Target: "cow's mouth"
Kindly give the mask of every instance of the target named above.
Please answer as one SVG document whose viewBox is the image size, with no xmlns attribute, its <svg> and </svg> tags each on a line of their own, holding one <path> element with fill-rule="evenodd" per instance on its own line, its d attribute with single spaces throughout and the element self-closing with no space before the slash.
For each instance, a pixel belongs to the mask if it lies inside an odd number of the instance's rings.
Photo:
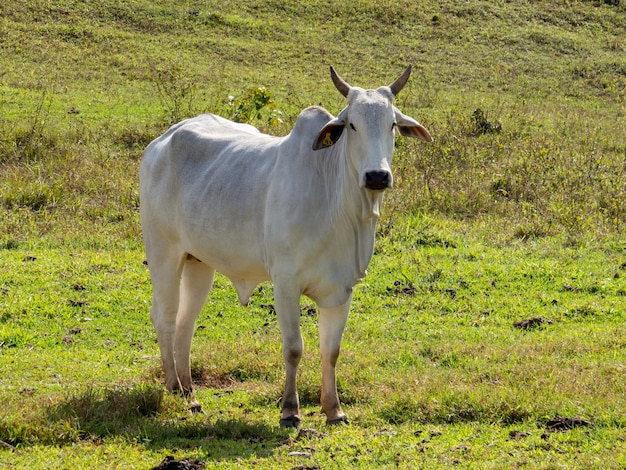
<svg viewBox="0 0 626 470">
<path fill-rule="evenodd" d="M 389 187 L 388 185 L 380 183 L 373 183 L 365 186 L 367 190 L 368 189 L 374 191 L 383 191 Z"/>
</svg>

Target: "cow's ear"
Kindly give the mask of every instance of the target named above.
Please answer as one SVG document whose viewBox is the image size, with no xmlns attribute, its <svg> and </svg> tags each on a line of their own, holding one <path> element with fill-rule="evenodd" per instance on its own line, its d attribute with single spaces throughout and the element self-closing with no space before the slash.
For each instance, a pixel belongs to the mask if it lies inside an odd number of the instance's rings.
<svg viewBox="0 0 626 470">
<path fill-rule="evenodd" d="M 425 127 L 411 117 L 405 115 L 400 111 L 394 107 L 396 122 L 399 132 L 404 136 L 409 137 L 420 138 L 428 142 L 432 142 L 433 139 Z"/>
<path fill-rule="evenodd" d="M 334 119 L 324 126 L 317 136 L 313 144 L 313 150 L 318 150 L 329 147 L 333 145 L 338 141 L 342 134 L 345 126 L 344 122 Z"/>
</svg>

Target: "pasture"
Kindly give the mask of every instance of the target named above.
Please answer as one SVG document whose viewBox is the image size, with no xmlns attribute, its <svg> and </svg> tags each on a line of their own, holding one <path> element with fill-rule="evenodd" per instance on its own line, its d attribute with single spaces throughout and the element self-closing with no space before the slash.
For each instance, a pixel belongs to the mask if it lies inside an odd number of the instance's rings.
<svg viewBox="0 0 626 470">
<path fill-rule="evenodd" d="M 340 4 L 324 1 L 151 1 L 4 0 L 0 10 L 0 468 L 153 468 L 166 458 L 202 462 L 205 468 L 626 468 L 626 210 L 626 9 L 621 1 L 485 2 L 359 1 Z M 414 72 L 395 105 L 424 124 L 436 140 L 430 145 L 398 137 L 394 162 L 394 188 L 385 194 L 373 260 L 356 292 L 338 366 L 338 391 L 351 425 L 329 427 L 319 409 L 320 367 L 316 312 L 312 301 L 300 304 L 305 353 L 298 373 L 304 431 L 280 430 L 277 421 L 284 370 L 270 283 L 260 285 L 247 309 L 238 305 L 235 289 L 220 275 L 198 320 L 192 351 L 192 370 L 205 415 L 190 415 L 181 398 L 165 392 L 155 335 L 149 319 L 150 287 L 138 217 L 138 167 L 143 148 L 175 121 L 207 111 L 252 124 L 271 134 L 286 135 L 302 108 L 318 103 L 336 115 L 346 103 L 329 80 L 328 64 L 354 85 L 372 88 L 391 81 L 411 62 Z"/>
</svg>

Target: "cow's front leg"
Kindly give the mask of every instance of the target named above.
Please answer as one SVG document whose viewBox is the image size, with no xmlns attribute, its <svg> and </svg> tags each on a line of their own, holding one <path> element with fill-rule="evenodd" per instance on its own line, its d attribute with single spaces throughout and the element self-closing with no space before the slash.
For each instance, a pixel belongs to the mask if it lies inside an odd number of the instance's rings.
<svg viewBox="0 0 626 470">
<path fill-rule="evenodd" d="M 285 288 L 279 283 L 275 283 L 275 306 L 282 337 L 282 348 L 286 372 L 285 385 L 282 400 L 282 406 L 280 422 L 280 427 L 299 428 L 301 424 L 301 420 L 299 408 L 299 399 L 297 391 L 297 369 L 303 352 L 304 344 L 300 329 L 300 308 L 299 304 L 300 294 L 298 290 Z"/>
<path fill-rule="evenodd" d="M 336 365 L 340 351 L 340 347 L 343 333 L 347 322 L 351 301 L 351 297 L 346 303 L 338 307 L 326 308 L 320 308 L 319 321 L 320 348 L 322 364 L 322 380 L 321 401 L 322 411 L 327 415 L 327 424 L 340 424 L 348 422 L 347 418 L 341 409 L 336 386 Z"/>
</svg>

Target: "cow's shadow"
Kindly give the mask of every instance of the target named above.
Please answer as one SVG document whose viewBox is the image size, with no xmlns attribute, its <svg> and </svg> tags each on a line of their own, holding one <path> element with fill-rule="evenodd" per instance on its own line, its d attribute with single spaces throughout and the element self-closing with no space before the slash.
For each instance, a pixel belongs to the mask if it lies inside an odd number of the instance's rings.
<svg viewBox="0 0 626 470">
<path fill-rule="evenodd" d="M 186 413 L 173 413 L 169 410 L 163 410 L 163 400 L 166 392 L 159 386 L 135 386 L 100 389 L 92 388 L 67 398 L 47 409 L 48 422 L 53 426 L 60 423 L 69 423 L 74 431 L 74 439 L 97 441 L 112 437 L 125 439 L 135 445 L 139 444 L 151 450 L 174 449 L 193 449 L 205 458 L 217 461 L 256 456 L 260 457 L 272 455 L 274 449 L 287 443 L 292 433 L 276 426 L 241 419 L 227 418 L 210 419 L 202 415 L 193 416 Z"/>
</svg>

